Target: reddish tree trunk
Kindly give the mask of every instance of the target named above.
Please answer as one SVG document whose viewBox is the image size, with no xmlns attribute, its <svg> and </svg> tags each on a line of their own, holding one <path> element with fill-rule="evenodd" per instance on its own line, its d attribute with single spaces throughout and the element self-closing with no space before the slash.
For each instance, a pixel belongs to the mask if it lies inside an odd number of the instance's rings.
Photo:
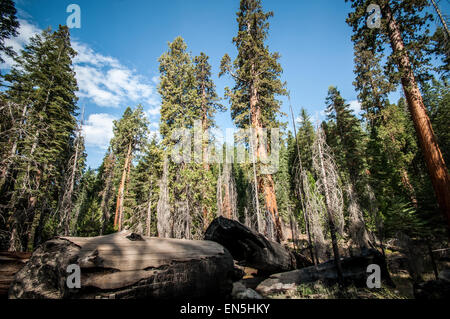
<svg viewBox="0 0 450 319">
<path fill-rule="evenodd" d="M 258 176 L 258 187 L 264 195 L 266 207 L 270 214 L 275 228 L 276 239 L 280 243 L 283 239 L 280 217 L 278 211 L 274 182 L 271 174 L 267 174 Z M 252 66 L 252 73 L 255 75 L 250 87 L 250 109 L 252 126 L 256 129 L 255 139 L 257 144 L 256 151 L 256 158 L 262 158 L 266 156 L 268 151 L 265 146 L 261 142 L 260 133 L 262 133 L 261 112 L 259 104 L 257 84 L 258 79 L 257 78 L 254 66 Z"/>
<path fill-rule="evenodd" d="M 431 123 L 426 111 L 421 94 L 416 81 L 408 55 L 405 49 L 400 27 L 392 14 L 391 7 L 387 4 L 384 8 L 385 16 L 388 22 L 388 29 L 391 45 L 393 52 L 399 56 L 397 60 L 398 67 L 402 75 L 401 80 L 407 102 L 426 163 L 430 177 L 439 206 L 447 221 L 447 225 L 450 229 L 450 179 L 447 168 L 433 131 Z"/>
</svg>

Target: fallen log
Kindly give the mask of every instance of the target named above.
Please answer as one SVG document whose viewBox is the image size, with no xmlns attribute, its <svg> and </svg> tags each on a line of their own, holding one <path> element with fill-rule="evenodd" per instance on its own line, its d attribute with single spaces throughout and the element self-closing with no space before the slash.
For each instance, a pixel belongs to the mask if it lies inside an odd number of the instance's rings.
<svg viewBox="0 0 450 319">
<path fill-rule="evenodd" d="M 159 299 L 217 297 L 228 295 L 232 289 L 232 279 L 234 271 L 233 260 L 229 252 L 222 246 L 214 242 L 143 237 L 124 231 L 110 235 L 88 238 L 58 237 L 46 242 L 35 251 L 26 265 L 16 275 L 9 292 L 9 298 L 49 298 L 53 299 L 72 298 L 112 299 L 133 298 L 155 298 Z M 68 288 L 66 281 L 68 277 L 67 266 L 72 264 L 79 265 L 81 273 L 81 288 Z"/>
<path fill-rule="evenodd" d="M 295 269 L 297 264 L 296 256 L 290 251 L 277 242 L 269 241 L 266 237 L 261 234 L 251 230 L 237 221 L 224 218 L 225 217 L 219 217 L 210 224 L 205 233 L 205 240 L 214 241 L 226 247 L 233 257 L 240 265 L 254 268 L 264 273 L 269 274 Z"/>
<path fill-rule="evenodd" d="M 0 251 L 0 298 L 7 298 L 9 288 L 14 279 L 15 274 L 21 269 L 22 269 L 31 256 L 31 253 L 22 252 L 18 252 Z"/>
<path fill-rule="evenodd" d="M 292 271 L 274 274 L 259 284 L 255 290 L 262 295 L 266 296 L 277 293 L 285 293 L 289 291 L 295 291 L 298 285 L 320 281 L 327 285 L 333 285 L 338 283 L 338 277 L 334 259 L 316 266 L 312 266 Z M 389 286 L 393 286 L 393 282 L 389 274 L 384 257 L 376 250 L 371 249 L 365 251 L 362 255 L 342 259 L 341 263 L 343 271 L 344 282 L 345 286 L 351 284 L 357 287 L 367 288 L 367 278 L 371 273 L 367 273 L 367 267 L 372 264 L 380 266 L 380 275 L 381 282 Z"/>
</svg>

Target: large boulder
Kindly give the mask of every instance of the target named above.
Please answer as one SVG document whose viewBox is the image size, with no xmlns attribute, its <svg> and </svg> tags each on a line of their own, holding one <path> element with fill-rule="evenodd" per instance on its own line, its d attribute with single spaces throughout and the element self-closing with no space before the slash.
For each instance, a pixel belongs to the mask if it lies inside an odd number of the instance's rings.
<svg viewBox="0 0 450 319">
<path fill-rule="evenodd" d="M 257 292 L 250 288 L 248 288 L 240 281 L 236 281 L 238 282 L 233 283 L 233 287 L 232 291 L 231 296 L 234 299 L 262 299 L 262 298 Z"/>
<path fill-rule="evenodd" d="M 287 272 L 274 274 L 262 282 L 256 287 L 256 291 L 264 296 L 276 293 L 285 293 L 296 289 L 298 285 L 308 283 L 319 281 L 328 285 L 332 285 L 338 283 L 338 276 L 334 260 L 332 260 L 321 264 Z M 382 282 L 389 285 L 394 285 L 387 270 L 385 259 L 377 250 L 368 250 L 361 255 L 342 259 L 341 262 L 345 284 L 352 284 L 358 287 L 367 287 L 367 267 L 372 264 L 376 264 L 380 266 Z"/>
<path fill-rule="evenodd" d="M 125 231 L 111 235 L 89 238 L 81 238 L 59 237 L 46 242 L 35 251 L 27 264 L 17 273 L 9 291 L 9 298 L 159 298 L 164 299 L 175 298 L 221 297 L 229 295 L 232 289 L 232 278 L 234 274 L 233 260 L 229 252 L 222 246 L 214 242 L 143 237 Z M 68 276 L 67 267 L 72 264 L 79 265 L 81 272 L 81 288 L 68 288 L 66 281 Z"/>
</svg>

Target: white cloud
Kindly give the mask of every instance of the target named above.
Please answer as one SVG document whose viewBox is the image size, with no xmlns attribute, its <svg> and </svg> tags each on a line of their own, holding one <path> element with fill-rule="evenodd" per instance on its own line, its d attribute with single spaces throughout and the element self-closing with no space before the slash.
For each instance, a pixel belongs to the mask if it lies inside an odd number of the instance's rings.
<svg viewBox="0 0 450 319">
<path fill-rule="evenodd" d="M 146 111 L 146 115 L 149 117 L 156 116 L 160 115 L 161 108 L 160 106 L 156 106 L 158 107 L 151 108 Z"/>
<path fill-rule="evenodd" d="M 131 103 L 139 103 L 153 107 L 158 105 L 159 101 L 155 89 L 158 77 L 148 79 L 138 74 L 137 72 L 121 64 L 119 60 L 113 57 L 104 55 L 95 51 L 87 45 L 76 40 L 72 40 L 72 46 L 78 54 L 73 61 L 79 88 L 77 95 L 81 98 L 89 99 L 98 106 L 111 107 L 123 107 L 127 106 Z M 39 28 L 26 20 L 19 19 L 20 27 L 18 37 L 5 40 L 6 44 L 14 49 L 18 53 L 22 50 L 32 36 L 42 31 Z M 0 67 L 2 69 L 10 69 L 14 62 L 10 57 L 5 57 L 5 62 Z"/>
<path fill-rule="evenodd" d="M 76 76 L 79 86 L 79 96 L 90 99 L 99 106 L 114 107 L 124 106 L 130 101 L 136 103 L 147 104 L 153 106 L 157 105 L 158 101 L 153 84 L 145 78 L 123 65 L 115 58 L 97 53 L 85 44 L 73 40 L 73 47 L 79 53 L 74 60 Z"/>
<path fill-rule="evenodd" d="M 151 121 L 153 122 L 150 122 L 149 127 L 152 128 L 159 129 L 159 122 L 155 121 Z"/>
<path fill-rule="evenodd" d="M 42 32 L 39 28 L 25 20 L 18 19 L 20 26 L 18 30 L 18 36 L 14 38 L 6 39 L 4 44 L 11 47 L 16 53 L 20 53 L 20 52 L 25 46 L 29 42 L 30 38 L 36 34 Z M 0 64 L 0 69 L 10 69 L 14 65 L 14 61 L 11 57 L 7 56 L 2 53 L 2 56 L 5 61 L 4 63 Z"/>
<path fill-rule="evenodd" d="M 160 77 L 158 76 L 154 76 L 153 75 L 152 80 L 155 84 L 159 84 L 160 80 Z"/>
<path fill-rule="evenodd" d="M 85 142 L 87 146 L 99 147 L 103 149 L 107 148 L 110 140 L 113 136 L 113 121 L 117 119 L 109 114 L 102 113 L 97 114 L 91 114 L 83 127 L 83 132 L 85 136 Z"/>
<path fill-rule="evenodd" d="M 349 102 L 350 106 L 350 109 L 352 109 L 356 115 L 360 115 L 359 114 L 361 111 L 361 103 L 359 101 L 355 100 Z"/>
</svg>

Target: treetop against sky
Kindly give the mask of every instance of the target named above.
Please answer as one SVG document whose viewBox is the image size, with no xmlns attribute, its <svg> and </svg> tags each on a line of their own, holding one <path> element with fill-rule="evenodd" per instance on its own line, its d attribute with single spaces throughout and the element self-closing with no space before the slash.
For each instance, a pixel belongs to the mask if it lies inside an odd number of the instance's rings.
<svg viewBox="0 0 450 319">
<path fill-rule="evenodd" d="M 19 37 L 7 41 L 17 52 L 26 44 L 31 36 L 50 26 L 54 30 L 61 24 L 65 24 L 71 13 L 66 11 L 70 4 L 77 4 L 81 11 L 81 28 L 71 28 L 72 45 L 78 53 L 74 63 L 79 89 L 79 106 L 85 110 L 85 132 L 89 166 L 96 167 L 100 164 L 111 137 L 113 120 L 120 118 L 126 107 L 142 104 L 150 122 L 150 128 L 154 133 L 158 130 L 160 102 L 156 87 L 158 83 L 158 59 L 167 49 L 167 43 L 180 35 L 184 38 L 193 57 L 203 52 L 210 57 L 211 71 L 219 96 L 223 97 L 225 86 L 233 87 L 233 80 L 229 77 L 218 77 L 221 57 L 227 52 L 233 60 L 237 52 L 232 42 L 237 30 L 236 15 L 240 1 L 222 0 L 218 1 L 196 0 L 150 1 L 146 0 L 126 1 L 98 0 L 94 1 L 76 0 L 16 0 L 20 24 Z M 354 78 L 353 45 L 351 41 L 352 30 L 345 22 L 351 5 L 342 0 L 292 1 L 263 0 L 264 11 L 273 11 L 267 44 L 272 52 L 279 52 L 281 56 L 279 61 L 283 69 L 282 81 L 286 81 L 295 113 L 299 115 L 300 107 L 305 107 L 316 122 L 324 117 L 326 91 L 330 85 L 337 86 L 342 95 L 357 113 L 360 108 L 353 85 Z M 229 111 L 216 113 L 217 126 L 223 130 L 234 127 Z M 280 97 L 283 112 L 289 114 L 287 97 Z M 6 62 L 0 66 L 3 73 L 12 65 L 12 59 L 5 58 Z M 443 0 L 440 5 L 443 12 L 449 12 L 450 4 Z M 393 102 L 399 98 L 399 92 L 391 95 Z M 223 104 L 229 108 L 228 100 L 222 100 Z"/>
</svg>

